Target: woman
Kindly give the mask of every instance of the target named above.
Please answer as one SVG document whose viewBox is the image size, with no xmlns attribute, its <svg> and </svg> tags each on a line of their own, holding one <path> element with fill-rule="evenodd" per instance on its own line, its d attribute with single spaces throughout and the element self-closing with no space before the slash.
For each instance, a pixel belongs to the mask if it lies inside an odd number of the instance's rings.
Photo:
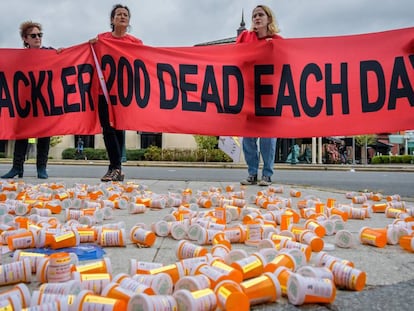
<svg viewBox="0 0 414 311">
<path fill-rule="evenodd" d="M 243 185 L 252 185 L 257 183 L 260 186 L 269 186 L 272 182 L 271 178 L 273 174 L 273 170 L 276 147 L 276 138 L 245 137 L 242 142 L 244 156 L 248 167 L 248 177 L 240 182 Z M 236 43 L 257 42 L 264 40 L 282 39 L 277 33 L 279 32 L 274 15 L 270 8 L 264 5 L 257 5 L 252 12 L 252 23 L 251 30 L 242 32 L 237 39 Z M 262 179 L 258 182 L 257 176 L 259 167 L 259 153 L 257 143 L 259 139 L 260 151 L 263 161 Z"/>
<path fill-rule="evenodd" d="M 29 21 L 21 23 L 20 28 L 20 35 L 23 41 L 24 48 L 47 48 L 42 46 L 42 38 L 43 36 L 41 24 Z M 13 160 L 13 166 L 9 172 L 1 176 L 1 178 L 13 178 L 17 176 L 22 179 L 24 171 L 23 167 L 28 149 L 28 139 L 21 139 L 15 141 Z M 36 158 L 37 176 L 40 179 L 47 179 L 48 175 L 46 170 L 50 143 L 50 137 L 37 138 L 37 154 Z"/>
<path fill-rule="evenodd" d="M 110 125 L 109 118 L 108 105 L 101 89 L 99 97 L 98 107 L 100 123 L 102 128 L 104 141 L 110 163 L 107 173 L 100 180 L 104 182 L 113 181 L 123 181 L 124 177 L 121 166 L 122 150 L 124 142 L 123 130 L 117 130 Z M 110 16 L 110 20 L 112 31 L 99 34 L 96 38 L 90 40 L 90 43 L 94 43 L 98 40 L 105 40 L 107 39 L 116 40 L 138 44 L 142 44 L 141 40 L 131 35 L 127 34 L 130 18 L 130 12 L 128 7 L 118 4 L 113 7 Z"/>
</svg>

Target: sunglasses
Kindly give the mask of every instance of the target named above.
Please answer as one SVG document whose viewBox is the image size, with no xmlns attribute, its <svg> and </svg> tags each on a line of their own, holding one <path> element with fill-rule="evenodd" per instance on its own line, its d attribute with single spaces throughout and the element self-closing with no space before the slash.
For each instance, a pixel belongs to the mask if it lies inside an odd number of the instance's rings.
<svg viewBox="0 0 414 311">
<path fill-rule="evenodd" d="M 42 38 L 43 34 L 42 32 L 38 33 L 30 34 L 26 35 L 29 36 L 34 39 L 37 37 Z"/>
</svg>

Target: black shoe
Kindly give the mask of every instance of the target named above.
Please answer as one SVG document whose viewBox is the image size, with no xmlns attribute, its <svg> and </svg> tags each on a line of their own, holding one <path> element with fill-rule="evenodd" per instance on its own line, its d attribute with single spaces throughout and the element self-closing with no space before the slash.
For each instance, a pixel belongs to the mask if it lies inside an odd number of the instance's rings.
<svg viewBox="0 0 414 311">
<path fill-rule="evenodd" d="M 102 183 L 103 182 L 116 181 L 123 181 L 125 176 L 122 172 L 121 169 L 108 169 L 107 173 L 101 178 Z"/>
<path fill-rule="evenodd" d="M 37 177 L 40 179 L 48 179 L 48 175 L 46 169 L 46 167 L 41 167 L 37 168 Z"/>
<path fill-rule="evenodd" d="M 113 169 L 108 169 L 108 171 L 106 173 L 101 179 L 102 182 L 108 182 L 112 180 L 111 176 L 112 174 Z"/>
<path fill-rule="evenodd" d="M 259 183 L 257 184 L 260 186 L 270 186 L 272 184 L 271 177 L 269 176 L 263 176 Z"/>
<path fill-rule="evenodd" d="M 257 175 L 249 175 L 247 178 L 241 181 L 240 182 L 241 185 L 252 185 L 257 184 Z"/>
<path fill-rule="evenodd" d="M 23 176 L 23 168 L 19 169 L 15 167 L 11 167 L 13 168 L 7 173 L 1 176 L 1 178 L 6 179 L 11 178 L 15 178 L 13 177 L 18 176 L 18 178 L 22 178 Z"/>
<path fill-rule="evenodd" d="M 111 179 L 111 181 L 123 181 L 124 179 L 124 175 L 121 171 L 121 169 L 115 169 L 113 170 L 112 171 L 110 175 Z"/>
</svg>

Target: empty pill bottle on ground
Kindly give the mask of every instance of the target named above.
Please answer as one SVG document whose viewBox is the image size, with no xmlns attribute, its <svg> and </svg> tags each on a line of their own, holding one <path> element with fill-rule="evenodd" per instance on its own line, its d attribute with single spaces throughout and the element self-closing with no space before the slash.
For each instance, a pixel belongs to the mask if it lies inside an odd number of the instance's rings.
<svg viewBox="0 0 414 311">
<path fill-rule="evenodd" d="M 292 273 L 289 278 L 288 282 L 287 287 L 288 298 L 289 302 L 295 305 L 300 305 L 308 303 L 333 303 L 335 299 L 336 295 L 336 289 L 335 285 L 333 281 L 329 279 L 323 279 L 310 277 L 306 277 L 295 273 Z"/>
<path fill-rule="evenodd" d="M 177 259 L 193 258 L 194 257 L 204 256 L 208 253 L 207 249 L 201 246 L 185 240 L 179 241 L 176 247 L 176 253 Z"/>
<path fill-rule="evenodd" d="M 231 266 L 241 272 L 243 279 L 244 280 L 259 276 L 260 275 L 264 272 L 264 267 L 266 264 L 266 260 L 262 254 L 258 253 L 253 253 L 253 254 L 245 258 L 236 261 L 231 264 Z"/>
<path fill-rule="evenodd" d="M 210 279 L 206 276 L 202 274 L 197 274 L 199 275 L 191 275 L 180 278 L 174 287 L 174 291 L 182 289 L 185 289 L 191 291 L 191 292 L 208 288 L 211 288 L 211 283 Z"/>
<path fill-rule="evenodd" d="M 380 231 L 373 228 L 366 227 L 362 227 L 359 232 L 359 239 L 362 244 L 366 244 L 374 246 L 381 248 L 386 246 L 387 242 L 387 239 L 386 232 Z"/>
<path fill-rule="evenodd" d="M 246 295 L 248 296 L 250 305 L 255 305 L 264 303 L 273 302 L 277 301 L 281 296 L 281 290 L 279 282 L 276 276 L 272 273 L 265 272 L 261 276 L 244 281 L 240 285 Z"/>
<path fill-rule="evenodd" d="M 200 290 L 193 292 L 183 289 L 175 291 L 173 295 L 177 302 L 178 306 L 178 310 L 196 310 L 211 311 L 216 310 L 217 306 L 217 299 L 215 294 L 212 289 L 206 289 Z"/>
<path fill-rule="evenodd" d="M 90 291 L 84 290 L 77 295 L 72 310 L 95 310 L 118 311 L 125 311 L 128 305 L 122 300 L 111 298 L 104 297 L 92 294 Z"/>
<path fill-rule="evenodd" d="M 29 288 L 24 283 L 20 283 L 7 290 L 0 293 L 0 301 L 4 300 L 11 296 L 13 296 L 17 297 L 20 302 L 22 307 L 25 308 L 31 305 L 31 294 Z M 0 307 L 0 311 L 1 310 L 7 311 L 7 309 L 1 309 Z"/>
<path fill-rule="evenodd" d="M 217 284 L 214 289 L 217 299 L 218 308 L 222 310 L 233 311 L 248 311 L 250 308 L 250 304 L 248 296 L 245 294 L 239 284 L 233 281 L 227 280 Z"/>
<path fill-rule="evenodd" d="M 86 273 L 107 273 L 112 274 L 112 267 L 111 262 L 109 257 L 103 257 L 102 259 L 95 261 L 89 262 L 84 264 L 76 265 L 75 267 L 75 271 L 77 271 L 81 273 L 81 274 Z"/>
<path fill-rule="evenodd" d="M 155 275 L 155 274 L 164 273 L 168 274 L 171 278 L 174 284 L 182 277 L 185 276 L 185 272 L 183 266 L 180 262 L 176 262 L 176 263 L 163 266 L 162 266 L 158 268 L 152 269 L 148 271 L 148 274 Z"/>
<path fill-rule="evenodd" d="M 399 245 L 404 249 L 411 252 L 414 252 L 414 236 L 401 236 L 399 240 Z"/>
<path fill-rule="evenodd" d="M 332 271 L 334 278 L 335 285 L 339 288 L 342 288 L 351 290 L 360 291 L 364 289 L 366 282 L 366 273 L 360 270 L 338 262 L 335 262 L 332 267 Z"/>
<path fill-rule="evenodd" d="M 175 311 L 179 310 L 177 302 L 174 296 L 170 295 L 149 295 L 142 293 L 136 295 L 129 300 L 126 311 L 138 311 L 136 310 L 149 311 L 161 310 L 164 311 Z"/>
<path fill-rule="evenodd" d="M 160 273 L 158 274 L 153 275 L 147 274 L 136 274 L 132 276 L 133 280 L 146 285 L 152 288 L 156 295 L 169 295 L 172 293 L 173 289 L 173 284 L 174 286 L 172 279 L 168 274 L 164 273 Z"/>
</svg>

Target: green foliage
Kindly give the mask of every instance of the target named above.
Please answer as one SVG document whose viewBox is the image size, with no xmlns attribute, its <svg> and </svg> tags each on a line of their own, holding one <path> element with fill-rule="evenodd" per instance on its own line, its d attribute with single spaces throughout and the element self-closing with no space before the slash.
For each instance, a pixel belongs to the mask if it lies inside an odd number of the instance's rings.
<svg viewBox="0 0 414 311">
<path fill-rule="evenodd" d="M 195 140 L 197 145 L 197 148 L 200 149 L 212 150 L 217 148 L 218 142 L 218 137 L 216 136 L 208 136 L 198 135 L 194 135 Z"/>
<path fill-rule="evenodd" d="M 6 156 L 4 152 L 0 152 L 0 158 L 6 158 Z"/>
<path fill-rule="evenodd" d="M 74 148 L 67 148 L 62 151 L 62 159 L 75 159 L 76 149 Z"/>
<path fill-rule="evenodd" d="M 367 145 L 371 145 L 376 143 L 377 137 L 376 135 L 358 135 L 360 136 L 355 136 L 355 143 L 359 146 L 365 146 L 365 143 L 367 143 Z"/>
<path fill-rule="evenodd" d="M 84 149 L 83 153 L 86 159 L 91 160 L 107 160 L 108 158 L 107 153 L 105 149 L 104 149 L 85 148 Z"/>
<path fill-rule="evenodd" d="M 394 156 L 389 156 L 389 163 L 402 163 L 402 158 L 401 156 L 393 155 Z"/>
<path fill-rule="evenodd" d="M 221 150 L 217 149 L 207 150 L 195 149 L 197 150 L 189 149 L 162 149 L 158 147 L 153 146 L 146 149 L 145 156 L 145 160 L 152 161 L 169 161 L 192 162 L 232 162 L 232 159 L 228 156 Z"/>
<path fill-rule="evenodd" d="M 151 146 L 147 148 L 144 155 L 145 160 L 150 161 L 161 161 L 162 159 L 162 155 L 161 153 L 162 149 L 156 146 Z"/>
<path fill-rule="evenodd" d="M 207 162 L 232 162 L 232 159 L 220 149 L 216 149 L 212 150 L 209 150 L 209 151 L 207 155 Z"/>
<path fill-rule="evenodd" d="M 414 156 L 410 155 L 396 155 L 392 156 L 386 155 L 383 155 L 379 156 L 374 156 L 371 161 L 371 164 L 390 164 L 388 163 L 394 164 L 398 164 L 402 163 L 407 164 L 414 164 Z"/>
<path fill-rule="evenodd" d="M 388 164 L 390 161 L 390 156 L 388 155 L 383 155 L 381 156 L 380 156 L 382 163 Z"/>
<path fill-rule="evenodd" d="M 414 164 L 414 156 L 410 155 L 403 155 L 401 156 L 402 160 L 402 163 L 409 164 Z"/>
<path fill-rule="evenodd" d="M 53 147 L 61 143 L 63 139 L 63 136 L 52 136 L 50 140 L 50 146 Z"/>
<path fill-rule="evenodd" d="M 105 149 L 104 149 L 85 148 L 83 152 L 85 158 L 89 160 L 106 160 L 108 159 L 107 154 Z M 76 152 L 76 148 L 68 148 L 62 151 L 62 159 L 79 159 L 79 157 Z"/>
<path fill-rule="evenodd" d="M 144 149 L 130 149 L 132 150 L 127 149 L 126 152 L 126 156 L 127 160 L 136 161 L 140 161 L 145 160 L 145 154 L 146 150 Z"/>
<path fill-rule="evenodd" d="M 374 156 L 371 160 L 371 164 L 381 164 L 382 162 L 381 158 L 379 157 L 381 156 Z"/>
</svg>

